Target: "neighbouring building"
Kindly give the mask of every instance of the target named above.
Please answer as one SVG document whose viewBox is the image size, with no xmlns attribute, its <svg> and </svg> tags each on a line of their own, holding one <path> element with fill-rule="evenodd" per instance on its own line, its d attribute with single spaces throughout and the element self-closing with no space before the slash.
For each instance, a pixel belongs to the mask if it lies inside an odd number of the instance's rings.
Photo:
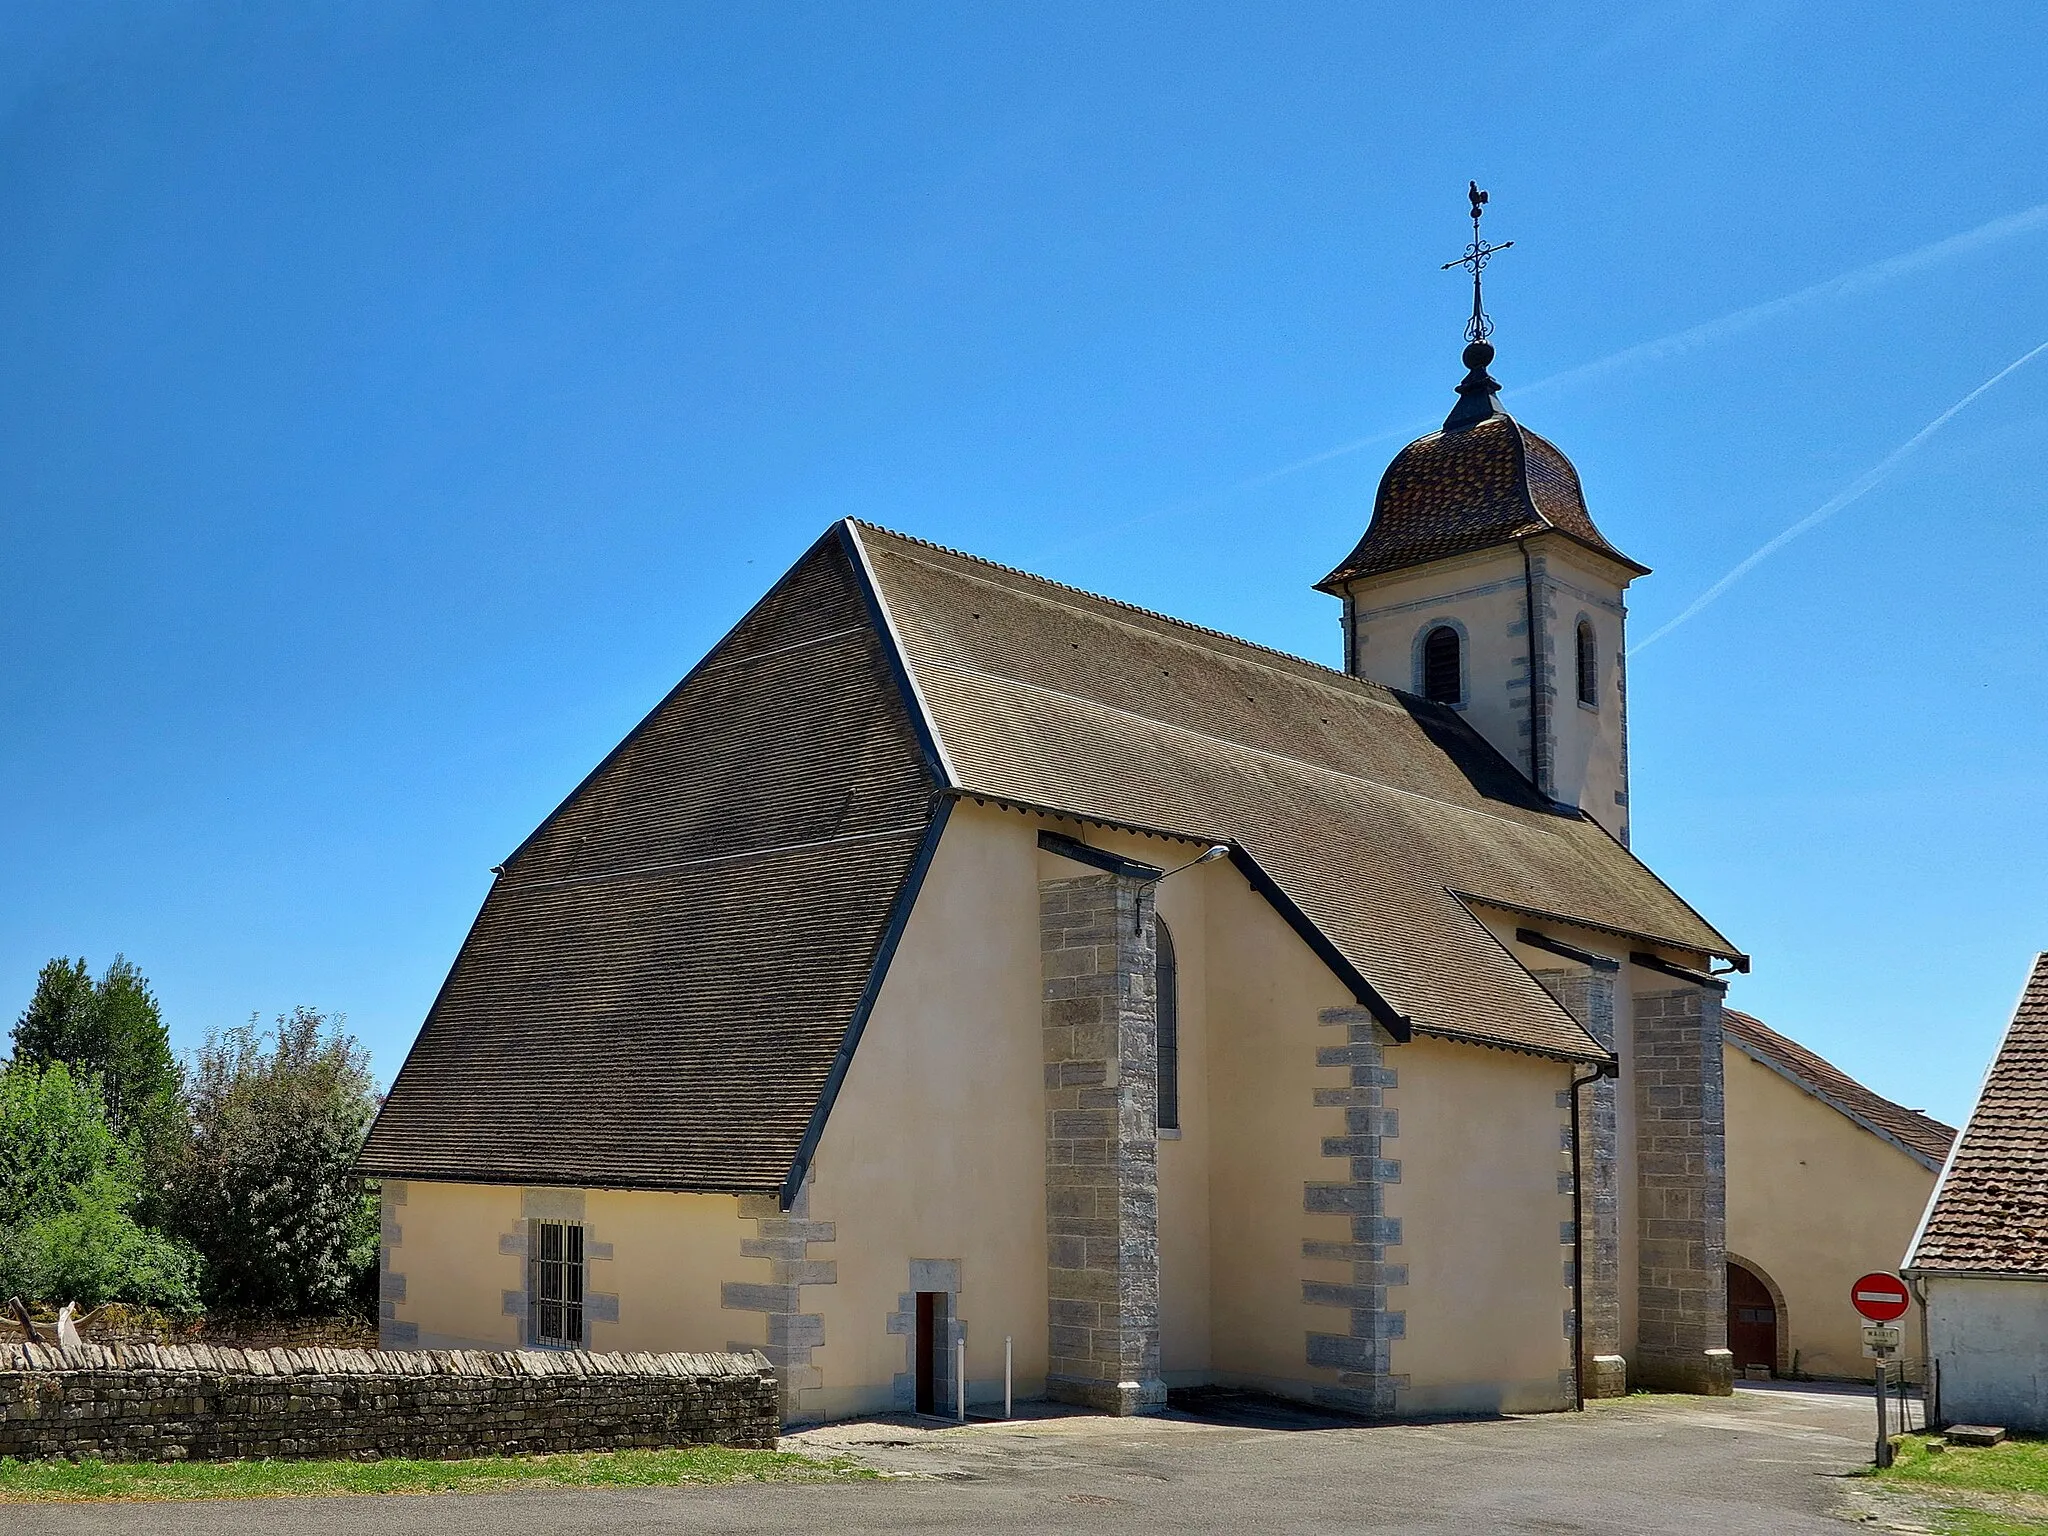
<svg viewBox="0 0 2048 1536">
<path fill-rule="evenodd" d="M 1721 988 L 1712 970 L 1747 961 L 1630 852 L 1623 593 L 1644 570 L 1600 535 L 1566 456 L 1503 412 L 1479 341 L 1447 422 L 1393 459 L 1358 547 L 1317 586 L 1343 603 L 1342 672 L 862 523 L 834 525 L 503 865 L 368 1139 L 362 1167 L 384 1181 L 383 1338 L 390 1347 L 762 1348 L 781 1370 L 791 1421 L 951 1403 L 962 1343 L 969 1399 L 998 1397 L 1008 1338 L 1020 1392 L 1138 1412 L 1179 1384 L 1235 1383 L 1374 1414 L 1558 1409 L 1629 1382 L 1727 1392 Z"/>
<path fill-rule="evenodd" d="M 1956 1143 L 1907 1252 L 1903 1272 L 1925 1311 L 1926 1346 L 1932 1362 L 1935 1422 L 1995 1424 L 2019 1431 L 2048 1432 L 2048 954 L 2039 955 L 1966 1125 Z"/>
<path fill-rule="evenodd" d="M 1887 1267 L 1910 1240 L 1956 1134 L 1952 1128 L 1874 1093 L 1823 1059 L 1744 1012 L 1723 1010 L 1727 1161 L 1728 1338 L 1736 1370 L 1763 1366 L 1777 1375 L 1870 1379 L 1874 1363 L 1862 1357 L 1861 1322 L 1848 1296 L 1857 1276 Z M 1917 1318 L 1906 1321 L 1904 1362 L 1907 1380 L 1925 1379 Z"/>
</svg>

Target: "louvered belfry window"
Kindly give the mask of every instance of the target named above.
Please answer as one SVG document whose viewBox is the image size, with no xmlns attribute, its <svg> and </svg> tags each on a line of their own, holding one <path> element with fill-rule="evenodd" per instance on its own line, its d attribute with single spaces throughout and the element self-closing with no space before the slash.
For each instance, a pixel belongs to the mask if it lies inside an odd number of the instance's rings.
<svg viewBox="0 0 2048 1536">
<path fill-rule="evenodd" d="M 584 1345 L 584 1229 L 581 1224 L 555 1221 L 532 1221 L 529 1230 L 529 1285 L 531 1342 L 538 1345 L 575 1348 Z"/>
<path fill-rule="evenodd" d="M 1577 627 L 1577 681 L 1579 702 L 1589 706 L 1598 706 L 1597 652 L 1597 640 L 1593 626 L 1589 621 L 1581 620 Z"/>
<path fill-rule="evenodd" d="M 1156 967 L 1155 980 L 1157 1035 L 1157 1127 L 1163 1130 L 1180 1129 L 1178 1082 L 1177 960 L 1171 935 L 1164 922 L 1155 920 L 1156 944 Z"/>
<path fill-rule="evenodd" d="M 1422 657 L 1423 689 L 1425 697 L 1434 702 L 1456 705 L 1462 702 L 1461 642 L 1457 631 L 1446 625 L 1435 627 L 1425 638 Z"/>
</svg>

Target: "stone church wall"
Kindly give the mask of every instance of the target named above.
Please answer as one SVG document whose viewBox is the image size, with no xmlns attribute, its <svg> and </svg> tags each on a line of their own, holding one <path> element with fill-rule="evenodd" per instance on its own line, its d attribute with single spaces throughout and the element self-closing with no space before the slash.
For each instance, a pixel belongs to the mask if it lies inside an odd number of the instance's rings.
<svg viewBox="0 0 2048 1536">
<path fill-rule="evenodd" d="M 204 1346 L 89 1346 L 68 1351 L 34 1345 L 0 1345 L 0 1456 L 154 1461 L 401 1456 L 426 1459 L 715 1444 L 773 1448 L 780 1426 L 780 1394 L 770 1366 L 758 1355 L 599 1355 L 583 1353 L 389 1353 L 360 1350 L 245 1350 Z"/>
</svg>

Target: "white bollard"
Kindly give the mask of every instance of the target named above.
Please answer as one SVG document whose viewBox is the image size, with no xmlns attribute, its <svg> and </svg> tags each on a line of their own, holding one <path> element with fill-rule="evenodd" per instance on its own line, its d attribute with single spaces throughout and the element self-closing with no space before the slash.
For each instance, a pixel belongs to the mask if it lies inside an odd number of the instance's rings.
<svg viewBox="0 0 2048 1536">
<path fill-rule="evenodd" d="M 966 1382 L 966 1345 L 963 1338 L 956 1344 L 956 1422 L 966 1422 L 967 1387 Z"/>
<path fill-rule="evenodd" d="M 1013 1415 L 1013 1339 L 1006 1335 L 1004 1357 L 1004 1418 L 1008 1421 Z"/>
</svg>

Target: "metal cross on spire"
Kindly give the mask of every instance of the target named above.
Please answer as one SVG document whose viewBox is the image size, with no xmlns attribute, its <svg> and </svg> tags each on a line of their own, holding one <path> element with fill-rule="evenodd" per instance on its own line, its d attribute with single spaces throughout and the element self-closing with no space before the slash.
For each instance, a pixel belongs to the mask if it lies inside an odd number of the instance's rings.
<svg viewBox="0 0 2048 1536">
<path fill-rule="evenodd" d="M 1469 197 L 1473 230 L 1472 241 L 1461 258 L 1443 264 L 1440 270 L 1462 267 L 1470 271 L 1473 284 L 1473 311 L 1465 329 L 1465 336 L 1470 343 L 1483 342 L 1492 333 L 1493 325 L 1483 308 L 1481 300 L 1481 274 L 1492 256 L 1513 246 L 1513 240 L 1491 245 L 1482 239 L 1480 228 L 1482 214 L 1489 195 L 1473 181 L 1469 183 Z"/>
</svg>

